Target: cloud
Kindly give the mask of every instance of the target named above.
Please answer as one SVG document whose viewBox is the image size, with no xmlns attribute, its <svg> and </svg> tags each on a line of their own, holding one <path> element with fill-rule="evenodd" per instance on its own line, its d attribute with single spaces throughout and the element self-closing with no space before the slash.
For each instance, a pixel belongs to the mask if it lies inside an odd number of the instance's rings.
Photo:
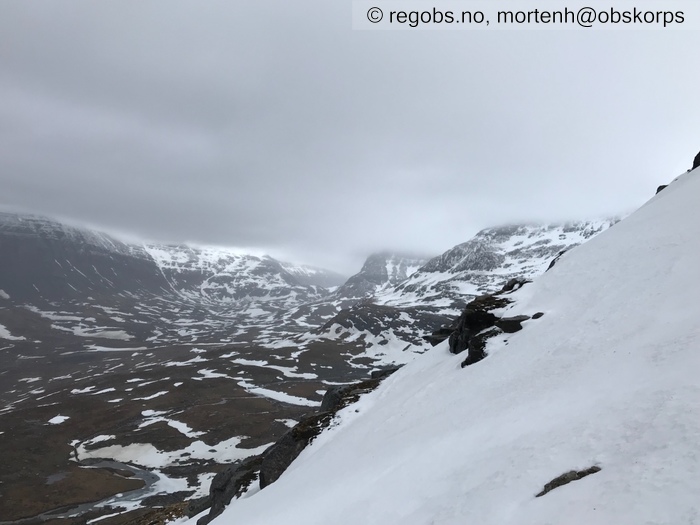
<svg viewBox="0 0 700 525">
<path fill-rule="evenodd" d="M 252 246 L 348 272 L 356 270 L 366 252 L 385 247 L 438 254 L 488 225 L 515 221 L 581 218 L 626 211 L 643 203 L 655 189 L 688 167 L 700 144 L 697 82 L 690 81 L 700 37 L 693 32 L 529 32 L 352 32 L 349 8 L 339 2 L 199 2 L 136 0 L 111 3 L 64 0 L 58 3 L 5 2 L 0 24 L 0 203 L 116 229 L 157 240 Z"/>
</svg>

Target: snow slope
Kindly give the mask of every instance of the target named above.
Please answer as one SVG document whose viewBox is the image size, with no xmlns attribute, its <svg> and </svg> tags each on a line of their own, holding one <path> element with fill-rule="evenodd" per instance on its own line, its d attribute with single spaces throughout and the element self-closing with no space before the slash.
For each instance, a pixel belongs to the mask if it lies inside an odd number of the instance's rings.
<svg viewBox="0 0 700 525">
<path fill-rule="evenodd" d="M 634 214 L 585 244 L 565 254 L 551 271 L 519 291 L 508 315 L 544 311 L 544 318 L 525 322 L 523 331 L 488 343 L 488 358 L 461 370 L 462 356 L 450 356 L 444 343 L 405 366 L 375 391 L 341 412 L 339 424 L 320 436 L 273 485 L 232 503 L 214 524 L 403 524 L 541 525 L 546 524 L 687 524 L 700 523 L 700 324 L 698 264 L 700 257 L 700 169 L 680 177 Z M 602 471 L 535 498 L 545 484 L 567 471 L 585 469 L 596 464 Z"/>
</svg>

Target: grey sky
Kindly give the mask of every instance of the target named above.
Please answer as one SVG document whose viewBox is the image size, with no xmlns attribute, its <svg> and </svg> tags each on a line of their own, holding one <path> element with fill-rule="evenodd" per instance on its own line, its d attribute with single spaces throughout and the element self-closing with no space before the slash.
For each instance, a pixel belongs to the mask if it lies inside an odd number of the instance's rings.
<svg viewBox="0 0 700 525">
<path fill-rule="evenodd" d="M 465 31 L 352 31 L 350 2 L 120 0 L 108 2 L 2 0 L 0 4 L 0 206 L 53 215 L 150 239 L 265 248 L 276 255 L 352 273 L 368 252 L 385 247 L 438 254 L 486 226 L 513 221 L 577 219 L 627 211 L 645 202 L 658 186 L 688 168 L 700 145 L 700 74 L 697 68 L 698 32 L 654 31 L 469 32 Z"/>
</svg>

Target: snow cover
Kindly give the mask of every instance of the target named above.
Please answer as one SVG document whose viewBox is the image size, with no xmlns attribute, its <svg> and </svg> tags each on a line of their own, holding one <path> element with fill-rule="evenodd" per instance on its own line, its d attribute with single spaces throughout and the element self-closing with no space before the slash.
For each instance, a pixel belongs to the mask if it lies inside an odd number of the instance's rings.
<svg viewBox="0 0 700 525">
<path fill-rule="evenodd" d="M 22 336 L 13 336 L 10 332 L 4 325 L 0 324 L 0 338 L 13 341 L 25 340 L 26 338 Z"/>
<path fill-rule="evenodd" d="M 64 423 L 66 420 L 70 419 L 69 416 L 57 415 L 49 420 L 48 423 L 51 424 L 55 425 Z"/>
<path fill-rule="evenodd" d="M 373 392 L 339 413 L 339 421 L 306 449 L 275 484 L 233 502 L 213 524 L 403 524 L 541 525 L 546 524 L 617 525 L 698 523 L 700 513 L 700 337 L 697 266 L 700 255 L 700 169 L 679 178 L 630 217 L 562 257 L 552 270 L 514 294 L 517 300 L 507 315 L 546 313 L 541 319 L 526 322 L 521 332 L 489 341 L 487 359 L 464 369 L 459 367 L 464 356 L 450 356 L 445 342 L 405 366 Z M 596 464 L 602 471 L 535 498 L 545 484 L 567 471 L 585 469 Z"/>
</svg>

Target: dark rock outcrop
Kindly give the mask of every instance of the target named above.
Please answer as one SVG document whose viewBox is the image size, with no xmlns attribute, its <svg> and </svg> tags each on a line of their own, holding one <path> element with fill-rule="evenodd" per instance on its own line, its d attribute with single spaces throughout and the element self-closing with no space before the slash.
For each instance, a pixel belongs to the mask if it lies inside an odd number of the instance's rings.
<svg viewBox="0 0 700 525">
<path fill-rule="evenodd" d="M 535 496 L 540 497 L 557 488 L 573 481 L 579 480 L 589 475 L 599 472 L 601 468 L 597 466 L 593 466 L 587 469 L 579 471 L 570 471 L 555 478 L 544 486 L 544 489 Z"/>
<path fill-rule="evenodd" d="M 557 255 L 551 262 L 545 272 L 550 270 L 551 268 L 555 266 L 556 263 L 567 250 L 561 250 Z"/>
<path fill-rule="evenodd" d="M 530 319 L 530 316 L 524 315 L 518 315 L 520 316 L 508 317 L 503 317 L 497 320 L 495 323 L 496 326 L 506 333 L 514 333 L 522 329 L 522 322 Z"/>
<path fill-rule="evenodd" d="M 695 156 L 691 170 L 693 170 L 699 167 L 700 167 L 700 152 Z"/>
<path fill-rule="evenodd" d="M 330 388 L 325 394 L 320 408 L 320 412 L 305 418 L 287 432 L 275 443 L 258 456 L 254 456 L 233 465 L 216 475 L 211 484 L 209 496 L 199 501 L 196 506 L 197 513 L 210 506 L 210 513 L 198 520 L 197 525 L 206 525 L 223 512 L 224 508 L 235 498 L 240 497 L 259 476 L 260 488 L 264 488 L 277 480 L 298 456 L 323 430 L 329 426 L 335 415 L 339 410 L 358 400 L 360 396 L 375 389 L 383 379 L 395 372 L 399 368 L 390 368 L 373 372 L 373 377 L 357 383 Z"/>
<path fill-rule="evenodd" d="M 544 316 L 544 313 L 542 312 L 538 312 L 534 314 L 533 313 L 532 319 L 535 320 L 540 318 Z"/>
<path fill-rule="evenodd" d="M 277 480 L 298 456 L 301 452 L 330 422 L 333 416 L 333 412 L 323 412 L 303 420 L 292 428 L 282 438 L 263 453 L 260 471 L 260 489 L 264 488 Z"/>
<path fill-rule="evenodd" d="M 215 476 L 210 487 L 210 492 L 207 503 L 202 502 L 197 506 L 203 509 L 210 505 L 210 513 L 201 518 L 197 521 L 197 525 L 206 525 L 211 521 L 222 513 L 224 509 L 234 497 L 239 497 L 250 485 L 257 477 L 263 458 L 262 456 L 253 456 L 230 466 Z"/>
<path fill-rule="evenodd" d="M 503 332 L 498 328 L 491 328 L 481 332 L 470 338 L 468 346 L 468 350 L 469 350 L 467 358 L 460 364 L 462 368 L 478 362 L 486 357 L 485 349 L 487 340 Z"/>
<path fill-rule="evenodd" d="M 657 191 L 656 189 L 656 194 L 657 194 L 668 186 L 669 185 L 662 185 L 658 186 Z"/>
<path fill-rule="evenodd" d="M 452 333 L 455 329 L 452 327 L 442 327 L 423 337 L 423 339 L 433 346 L 435 346 L 440 343 L 449 338 Z"/>
</svg>

